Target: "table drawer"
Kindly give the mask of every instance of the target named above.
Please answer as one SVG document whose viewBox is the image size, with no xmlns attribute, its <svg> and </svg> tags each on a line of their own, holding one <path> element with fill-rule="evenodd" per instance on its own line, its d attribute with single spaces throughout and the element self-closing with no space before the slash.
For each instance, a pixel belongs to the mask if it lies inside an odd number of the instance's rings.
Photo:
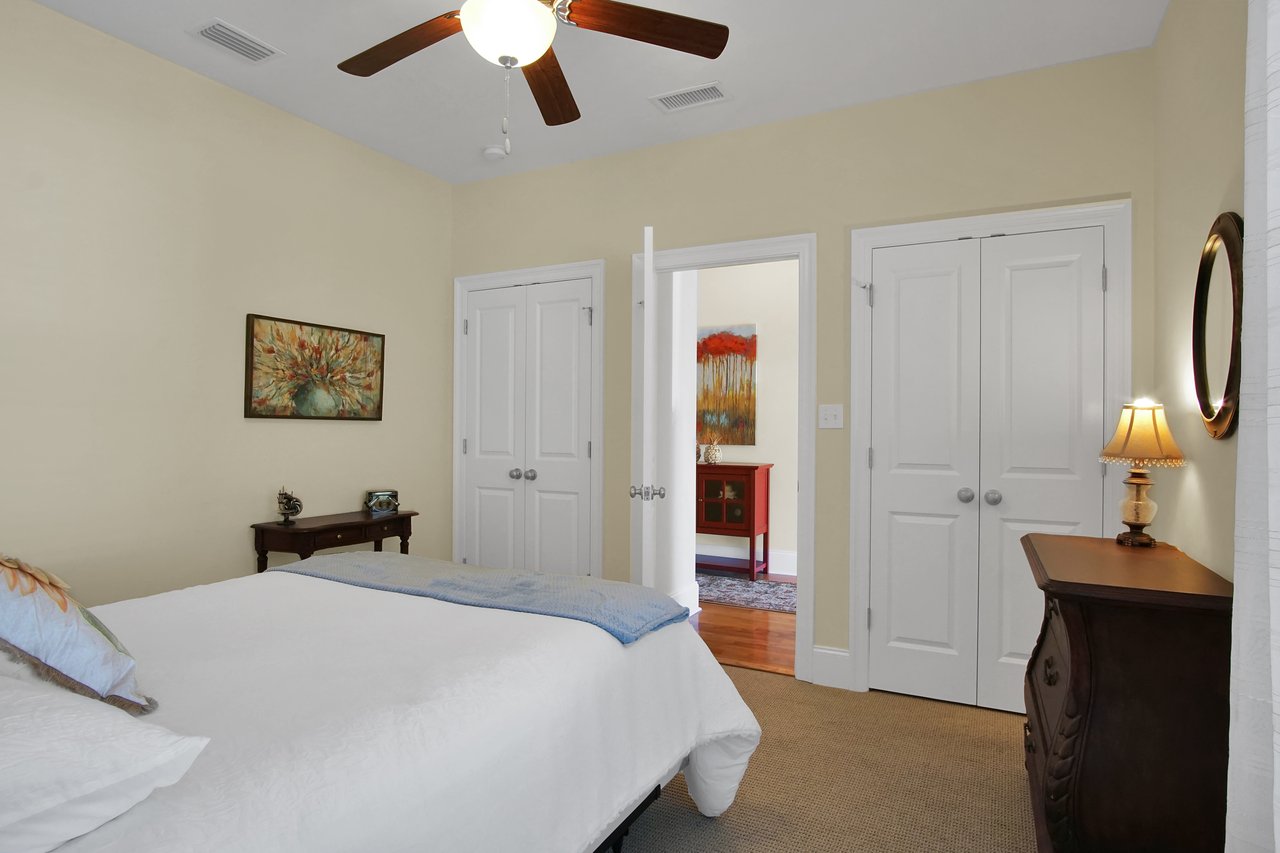
<svg viewBox="0 0 1280 853">
<path fill-rule="evenodd" d="M 1044 641 L 1034 662 L 1028 673 L 1029 685 L 1041 713 L 1045 728 L 1042 739 L 1046 744 L 1051 743 L 1057 728 L 1069 685 L 1070 665 L 1070 649 L 1065 629 L 1062 625 L 1057 603 L 1051 600 L 1047 611 Z"/>
<path fill-rule="evenodd" d="M 365 528 L 365 534 L 368 539 L 374 540 L 392 537 L 401 535 L 404 527 L 404 520 L 390 519 L 384 521 L 376 521 Z"/>
<path fill-rule="evenodd" d="M 317 550 L 367 542 L 369 538 L 365 535 L 364 529 L 360 527 L 353 527 L 347 529 L 315 533 L 315 549 Z"/>
</svg>

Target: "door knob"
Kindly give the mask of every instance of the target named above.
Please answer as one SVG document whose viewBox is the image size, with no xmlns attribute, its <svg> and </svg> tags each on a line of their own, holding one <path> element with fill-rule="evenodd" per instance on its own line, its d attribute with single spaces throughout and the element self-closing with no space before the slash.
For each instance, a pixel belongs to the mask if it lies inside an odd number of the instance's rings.
<svg viewBox="0 0 1280 853">
<path fill-rule="evenodd" d="M 523 477 L 527 480 L 531 481 L 536 480 L 538 475 L 536 470 L 531 468 L 532 469 L 526 469 L 523 473 Z"/>
<path fill-rule="evenodd" d="M 656 487 L 653 492 L 654 496 L 661 499 L 665 499 L 666 495 L 666 491 L 665 487 Z"/>
<path fill-rule="evenodd" d="M 974 500 L 975 496 L 975 492 L 971 488 L 965 487 L 958 490 L 957 495 L 959 501 L 966 504 Z"/>
<path fill-rule="evenodd" d="M 1001 503 L 1003 497 L 1000 491 L 992 489 L 988 491 L 984 494 L 984 499 L 987 504 L 994 506 Z"/>
<path fill-rule="evenodd" d="M 508 473 L 509 478 L 514 480 L 518 480 L 523 477 L 523 473 L 521 469 L 517 468 L 512 468 Z"/>
</svg>

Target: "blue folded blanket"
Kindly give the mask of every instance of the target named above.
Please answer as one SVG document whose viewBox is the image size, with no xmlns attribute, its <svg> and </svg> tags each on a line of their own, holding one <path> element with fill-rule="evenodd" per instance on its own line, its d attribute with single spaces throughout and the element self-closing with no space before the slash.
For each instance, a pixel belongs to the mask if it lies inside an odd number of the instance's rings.
<svg viewBox="0 0 1280 853">
<path fill-rule="evenodd" d="M 354 552 L 319 556 L 271 569 L 381 590 L 428 597 L 457 604 L 500 609 L 574 619 L 596 625 L 626 645 L 655 630 L 686 619 L 690 612 L 668 596 L 649 588 L 633 584 L 567 575 L 532 573 L 478 567 L 384 552 Z"/>
</svg>

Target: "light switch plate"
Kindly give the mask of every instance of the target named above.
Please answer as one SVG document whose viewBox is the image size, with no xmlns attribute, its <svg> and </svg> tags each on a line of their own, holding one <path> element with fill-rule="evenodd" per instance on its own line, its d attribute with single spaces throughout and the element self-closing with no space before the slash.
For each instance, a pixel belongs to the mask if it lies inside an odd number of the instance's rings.
<svg viewBox="0 0 1280 853">
<path fill-rule="evenodd" d="M 843 429 L 844 425 L 844 408 L 842 404 L 823 404 L 819 406 L 818 417 L 818 429 Z"/>
</svg>

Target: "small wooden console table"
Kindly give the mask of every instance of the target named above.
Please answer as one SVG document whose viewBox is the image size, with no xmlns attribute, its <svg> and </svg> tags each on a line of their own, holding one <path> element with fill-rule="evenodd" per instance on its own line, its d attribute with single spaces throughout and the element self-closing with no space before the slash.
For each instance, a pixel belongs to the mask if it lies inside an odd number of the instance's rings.
<svg viewBox="0 0 1280 853">
<path fill-rule="evenodd" d="M 411 535 L 411 517 L 418 515 L 417 511 L 400 511 L 376 515 L 365 511 L 300 518 L 287 526 L 278 521 L 253 524 L 258 573 L 266 570 L 268 553 L 272 551 L 294 553 L 305 559 L 318 550 L 373 541 L 375 551 L 382 551 L 382 539 L 396 536 L 400 537 L 400 554 L 408 554 L 408 541 Z"/>
</svg>

